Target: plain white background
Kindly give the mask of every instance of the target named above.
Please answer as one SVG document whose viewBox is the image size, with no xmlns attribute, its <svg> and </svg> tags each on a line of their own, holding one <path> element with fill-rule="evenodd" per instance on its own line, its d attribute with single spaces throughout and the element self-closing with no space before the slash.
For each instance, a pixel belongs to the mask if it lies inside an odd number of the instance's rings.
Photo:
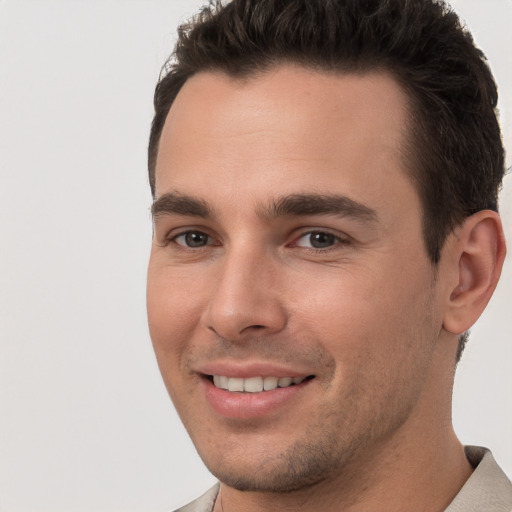
<svg viewBox="0 0 512 512">
<path fill-rule="evenodd" d="M 177 23 L 194 12 L 202 2 L 181 0 L 0 0 L 0 511 L 162 511 L 172 509 L 204 491 L 213 481 L 197 456 L 172 407 L 160 379 L 146 327 L 145 306 L 145 275 L 151 235 L 149 208 L 151 200 L 146 177 L 146 142 L 152 115 L 152 94 L 161 66 L 174 45 Z M 512 268 L 508 260 L 501 283 L 488 309 L 475 328 L 457 376 L 454 403 L 455 426 L 463 442 L 490 446 L 506 471 L 512 475 L 512 308 Z M 490 61 L 500 86 L 502 121 L 511 166 L 512 144 L 512 2 L 508 0 L 459 0 L 452 3 L 467 22 Z M 508 175 L 502 197 L 502 209 L 508 242 L 512 247 L 512 181 Z"/>
</svg>

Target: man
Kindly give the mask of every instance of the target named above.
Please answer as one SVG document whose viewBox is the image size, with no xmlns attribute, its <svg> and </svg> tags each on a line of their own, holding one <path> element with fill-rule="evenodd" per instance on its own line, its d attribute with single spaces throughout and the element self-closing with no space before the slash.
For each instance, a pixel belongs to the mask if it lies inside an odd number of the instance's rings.
<svg viewBox="0 0 512 512">
<path fill-rule="evenodd" d="M 451 425 L 451 394 L 455 369 L 470 328 L 482 312 L 495 289 L 506 253 L 496 197 L 504 171 L 503 149 L 495 113 L 497 94 L 493 78 L 482 56 L 453 13 L 442 3 L 425 0 L 236 0 L 204 10 L 194 22 L 182 28 L 174 59 L 157 87 L 149 151 L 149 172 L 153 195 L 154 237 L 148 275 L 148 311 L 150 331 L 161 372 L 174 404 L 203 461 L 221 483 L 182 511 L 412 511 L 512 510 L 512 486 L 486 449 L 461 446 Z"/>
</svg>

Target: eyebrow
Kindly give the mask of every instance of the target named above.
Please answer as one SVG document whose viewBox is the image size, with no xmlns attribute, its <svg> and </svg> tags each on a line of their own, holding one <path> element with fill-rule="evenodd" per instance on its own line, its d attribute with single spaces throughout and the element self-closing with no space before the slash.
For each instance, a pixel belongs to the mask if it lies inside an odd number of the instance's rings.
<svg viewBox="0 0 512 512">
<path fill-rule="evenodd" d="M 258 215 L 266 221 L 285 216 L 331 215 L 341 217 L 347 217 L 369 223 L 378 221 L 378 216 L 375 210 L 361 203 L 342 195 L 330 194 L 292 194 L 275 199 L 266 206 L 259 209 Z M 176 214 L 186 216 L 194 216 L 209 219 L 215 218 L 212 208 L 204 200 L 175 192 L 169 192 L 161 196 L 153 202 L 151 209 L 153 217 Z"/>
<path fill-rule="evenodd" d="M 169 215 L 174 214 L 186 216 L 195 216 L 207 219 L 212 219 L 214 216 L 212 211 L 207 202 L 190 196 L 173 192 L 164 194 L 154 201 L 151 207 L 151 213 L 154 218 L 164 215 Z"/>
<path fill-rule="evenodd" d="M 266 219 L 271 219 L 282 216 L 331 215 L 341 217 L 347 217 L 366 222 L 378 222 L 378 217 L 377 212 L 373 209 L 361 203 L 342 195 L 330 194 L 292 194 L 294 195 L 284 196 L 274 201 L 267 207 L 261 211 L 261 216 Z"/>
</svg>

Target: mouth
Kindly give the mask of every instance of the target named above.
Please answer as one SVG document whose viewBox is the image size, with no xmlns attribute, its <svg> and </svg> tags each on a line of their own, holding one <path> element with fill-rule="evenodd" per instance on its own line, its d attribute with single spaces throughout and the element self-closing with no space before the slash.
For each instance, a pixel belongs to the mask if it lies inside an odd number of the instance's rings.
<svg viewBox="0 0 512 512">
<path fill-rule="evenodd" d="M 304 382 L 313 379 L 314 375 L 306 376 L 288 377 L 266 376 L 257 376 L 245 378 L 237 377 L 232 377 L 216 375 L 207 375 L 206 377 L 216 388 L 231 392 L 242 393 L 257 393 L 275 390 L 279 388 L 287 388 L 299 385 Z"/>
<path fill-rule="evenodd" d="M 304 396 L 314 375 L 286 375 L 282 369 L 278 369 L 274 375 L 271 369 L 266 369 L 270 372 L 258 375 L 255 365 L 252 369 L 247 367 L 243 370 L 231 368 L 231 375 L 219 375 L 228 369 L 200 374 L 206 399 L 218 417 L 242 420 L 251 420 L 274 417 L 278 414 L 293 410 L 293 407 L 301 406 L 296 397 Z"/>
</svg>

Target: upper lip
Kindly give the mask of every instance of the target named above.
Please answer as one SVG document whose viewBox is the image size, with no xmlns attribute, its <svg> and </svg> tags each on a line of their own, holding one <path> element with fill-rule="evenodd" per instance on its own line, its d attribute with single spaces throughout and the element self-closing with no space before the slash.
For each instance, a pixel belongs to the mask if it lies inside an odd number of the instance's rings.
<svg viewBox="0 0 512 512">
<path fill-rule="evenodd" d="M 269 362 L 250 362 L 218 361 L 216 362 L 210 362 L 200 366 L 197 370 L 200 373 L 206 375 L 215 375 L 239 378 L 262 377 L 268 376 L 279 377 L 306 377 L 312 374 L 304 370 Z"/>
</svg>

